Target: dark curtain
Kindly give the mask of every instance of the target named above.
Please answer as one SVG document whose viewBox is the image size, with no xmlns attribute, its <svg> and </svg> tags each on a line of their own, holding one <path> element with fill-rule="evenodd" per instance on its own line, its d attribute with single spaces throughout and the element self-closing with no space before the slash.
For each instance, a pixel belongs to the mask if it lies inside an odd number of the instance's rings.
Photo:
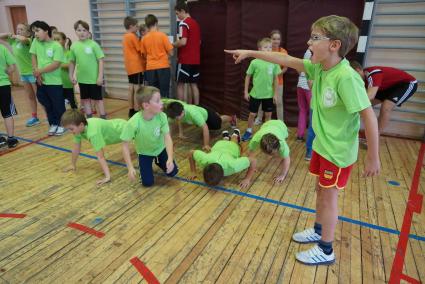
<svg viewBox="0 0 425 284">
<path fill-rule="evenodd" d="M 260 39 L 268 36 L 271 30 L 278 29 L 282 32 L 282 47 L 286 49 L 290 55 L 302 57 L 307 48 L 307 41 L 309 37 L 311 24 L 320 17 L 333 14 L 348 17 L 359 27 L 363 11 L 364 1 L 354 0 L 341 1 L 333 0 L 264 0 L 260 1 L 250 0 L 222 0 L 220 1 L 205 1 L 189 2 L 191 16 L 198 21 L 201 27 L 201 78 L 199 84 L 201 96 L 201 104 L 212 107 L 219 112 L 225 114 L 231 114 L 235 113 L 239 116 L 246 117 L 248 112 L 247 103 L 243 98 L 243 87 L 245 74 L 250 61 L 246 60 L 241 64 L 235 65 L 232 57 L 224 54 L 223 49 L 257 49 L 256 42 Z M 284 77 L 284 100 L 285 122 L 291 126 L 296 125 L 298 112 L 296 89 L 298 74 L 289 68 Z M 348 57 L 355 57 L 355 47 Z"/>
</svg>

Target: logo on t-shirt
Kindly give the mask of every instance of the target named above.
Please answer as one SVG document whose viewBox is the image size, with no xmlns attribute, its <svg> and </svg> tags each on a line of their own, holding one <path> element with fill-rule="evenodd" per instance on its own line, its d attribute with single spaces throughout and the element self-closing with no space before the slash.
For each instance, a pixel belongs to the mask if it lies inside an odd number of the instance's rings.
<svg viewBox="0 0 425 284">
<path fill-rule="evenodd" d="M 21 49 L 23 48 L 23 44 L 22 46 L 21 42 L 19 42 L 16 44 L 16 48 Z"/>
<path fill-rule="evenodd" d="M 268 66 L 268 73 L 269 75 L 273 75 L 273 66 Z"/>
<path fill-rule="evenodd" d="M 51 57 L 49 58 L 53 57 L 53 49 L 52 48 L 48 48 L 46 51 L 46 52 L 47 57 Z"/>
<path fill-rule="evenodd" d="M 88 54 L 92 54 L 92 48 L 90 47 L 85 47 L 85 53 Z"/>
<path fill-rule="evenodd" d="M 331 107 L 335 106 L 337 101 L 337 97 L 335 92 L 332 88 L 328 87 L 326 87 L 324 91 L 323 100 L 323 105 L 326 107 Z"/>
<path fill-rule="evenodd" d="M 156 137 L 159 137 L 160 135 L 160 127 L 158 127 L 154 129 L 154 133 L 152 134 Z"/>
</svg>

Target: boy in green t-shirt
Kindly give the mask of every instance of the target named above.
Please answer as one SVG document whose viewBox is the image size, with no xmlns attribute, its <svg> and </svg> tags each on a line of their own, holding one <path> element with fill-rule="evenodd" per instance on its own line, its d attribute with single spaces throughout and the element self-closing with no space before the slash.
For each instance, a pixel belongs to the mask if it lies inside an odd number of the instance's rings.
<svg viewBox="0 0 425 284">
<path fill-rule="evenodd" d="M 364 123 L 368 147 L 363 176 L 367 177 L 377 175 L 380 169 L 378 149 L 378 129 L 376 117 L 371 106 L 362 80 L 344 57 L 353 48 L 358 38 L 358 28 L 347 18 L 333 15 L 318 19 L 312 26 L 310 38 L 308 44 L 312 54 L 311 59 L 300 59 L 278 53 L 243 50 L 225 51 L 233 55 L 236 63 L 248 57 L 255 57 L 295 69 L 299 72 L 305 72 L 309 80 L 314 80 L 311 108 L 313 109 L 313 127 L 316 137 L 313 143 L 313 154 L 310 164 L 310 172 L 318 176 L 317 183 L 316 219 L 313 227 L 293 235 L 293 240 L 302 243 L 319 242 L 310 249 L 296 254 L 296 260 L 309 265 L 329 264 L 335 261 L 332 245 L 336 225 L 338 218 L 338 190 L 346 186 L 352 167 L 357 159 L 358 149 L 358 133 L 360 126 L 360 116 Z"/>
<path fill-rule="evenodd" d="M 249 101 L 249 108 L 248 127 L 242 138 L 242 142 L 251 139 L 253 131 L 254 121 L 259 109 L 260 105 L 265 113 L 265 121 L 270 120 L 273 109 L 273 105 L 277 98 L 278 94 L 278 76 L 281 72 L 280 66 L 260 59 L 253 59 L 251 62 L 246 73 L 244 89 L 244 96 L 245 100 Z M 268 52 L 272 51 L 272 43 L 270 38 L 264 38 L 258 41 L 257 46 L 260 51 Z M 252 90 L 249 93 L 249 87 L 252 76 L 253 78 Z"/>
<path fill-rule="evenodd" d="M 249 168 L 244 179 L 240 183 L 241 188 L 247 188 L 251 183 L 251 179 L 255 171 L 256 161 L 254 157 L 241 157 L 240 148 L 240 133 L 239 129 L 234 129 L 232 136 L 230 138 L 228 131 L 223 131 L 223 140 L 217 141 L 211 149 L 210 154 L 200 150 L 192 150 L 188 157 L 190 164 L 191 176 L 188 178 L 192 180 L 196 178 L 196 163 L 203 168 L 203 175 L 205 183 L 211 186 L 215 186 L 220 183 L 224 176 L 229 176 Z"/>
<path fill-rule="evenodd" d="M 16 115 L 17 113 L 11 94 L 11 85 L 9 77 L 15 70 L 15 60 L 9 51 L 4 45 L 0 44 L 0 109 L 4 122 L 7 133 L 7 139 L 0 135 L 0 147 L 6 146 L 6 145 L 10 148 L 14 148 L 18 144 L 18 140 L 14 136 L 14 124 L 13 115 Z"/>
<path fill-rule="evenodd" d="M 72 83 L 79 85 L 81 102 L 83 104 L 85 113 L 88 118 L 92 117 L 92 111 L 91 100 L 93 100 L 96 107 L 98 108 L 101 118 L 106 118 L 106 115 L 102 93 L 104 54 L 100 46 L 96 42 L 89 38 L 89 25 L 85 22 L 79 19 L 74 25 L 74 29 L 79 40 L 73 43 L 70 48 L 69 76 Z M 75 66 L 77 69 L 75 79 L 74 75 Z"/>
<path fill-rule="evenodd" d="M 74 134 L 74 144 L 72 152 L 71 165 L 64 171 L 76 171 L 76 163 L 81 150 L 81 143 L 82 139 L 88 140 L 92 146 L 95 152 L 105 176 L 104 178 L 96 182 L 97 185 L 102 185 L 111 181 L 111 176 L 103 150 L 105 146 L 123 142 L 120 138 L 121 133 L 127 121 L 122 119 L 114 119 L 106 120 L 98 118 L 91 118 L 86 120 L 85 116 L 78 110 L 73 109 L 65 111 L 61 119 L 62 125 L 67 128 L 70 132 Z"/>
<path fill-rule="evenodd" d="M 136 94 L 136 98 L 141 110 L 130 118 L 125 127 L 121 135 L 123 142 L 123 155 L 128 168 L 128 175 L 131 181 L 136 179 L 136 172 L 132 163 L 129 150 L 129 142 L 133 139 L 135 144 L 138 155 L 141 179 L 141 183 L 147 187 L 152 186 L 154 182 L 152 163 L 155 159 L 155 164 L 163 170 L 170 177 L 175 176 L 178 172 L 178 168 L 173 158 L 173 142 L 169 130 L 168 120 L 166 114 L 162 112 L 163 105 L 161 98 L 159 89 L 149 86 L 144 86 L 139 89 Z"/>
<path fill-rule="evenodd" d="M 236 127 L 236 121 L 237 123 L 236 115 L 231 116 L 225 115 L 221 115 L 209 108 L 206 108 L 194 105 L 187 104 L 181 101 L 169 99 L 163 99 L 163 102 L 166 103 L 165 111 L 168 117 L 172 119 L 176 119 L 178 125 L 180 138 L 185 138 L 183 131 L 182 123 L 189 124 L 193 124 L 203 129 L 203 145 L 202 150 L 208 151 L 211 149 L 210 144 L 210 139 L 209 130 L 217 130 L 221 129 L 223 122 L 230 122 L 232 127 Z"/>
<path fill-rule="evenodd" d="M 41 123 L 37 116 L 36 84 L 36 80 L 32 73 L 32 57 L 29 51 L 32 41 L 31 35 L 31 31 L 29 25 L 24 23 L 18 23 L 16 27 L 16 35 L 7 33 L 5 34 L 0 34 L 0 39 L 5 40 L 11 45 L 13 54 L 16 59 L 16 63 L 20 74 L 20 78 L 23 84 L 24 89 L 27 95 L 29 104 L 31 109 L 31 117 L 26 122 L 26 126 L 30 127 Z"/>
<path fill-rule="evenodd" d="M 255 133 L 248 146 L 250 154 L 248 155 L 251 157 L 255 157 L 258 148 L 261 148 L 261 150 L 264 154 L 279 157 L 281 161 L 278 164 L 282 163 L 282 168 L 280 174 L 274 178 L 274 183 L 282 183 L 286 176 L 290 165 L 289 148 L 286 142 L 286 138 L 288 137 L 288 131 L 286 126 L 283 121 L 279 120 L 269 120 L 263 124 L 259 130 Z"/>
</svg>

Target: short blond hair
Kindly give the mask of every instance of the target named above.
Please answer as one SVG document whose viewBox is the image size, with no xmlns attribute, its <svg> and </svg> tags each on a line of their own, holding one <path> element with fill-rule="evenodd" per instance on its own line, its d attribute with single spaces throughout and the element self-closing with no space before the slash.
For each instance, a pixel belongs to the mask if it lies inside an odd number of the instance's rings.
<svg viewBox="0 0 425 284">
<path fill-rule="evenodd" d="M 332 40 L 338 40 L 342 43 L 338 53 L 340 57 L 345 57 L 352 48 L 354 47 L 358 40 L 358 29 L 356 25 L 352 21 L 346 17 L 339 16 L 333 15 L 320 18 L 313 23 L 312 28 L 319 29 L 328 37 Z"/>
<path fill-rule="evenodd" d="M 86 119 L 84 115 L 78 110 L 73 109 L 69 109 L 64 112 L 61 118 L 61 125 L 65 127 L 71 125 L 79 126 L 82 122 L 85 126 L 86 125 L 88 124 Z"/>
<path fill-rule="evenodd" d="M 160 93 L 160 91 L 158 88 L 150 86 L 141 86 L 136 92 L 136 99 L 139 105 L 139 106 L 143 107 L 143 103 L 149 103 L 155 93 Z"/>
<path fill-rule="evenodd" d="M 268 38 L 263 38 L 257 41 L 257 47 L 260 48 L 264 46 L 266 44 L 272 44 L 272 42 L 271 38 L 266 37 Z"/>
</svg>

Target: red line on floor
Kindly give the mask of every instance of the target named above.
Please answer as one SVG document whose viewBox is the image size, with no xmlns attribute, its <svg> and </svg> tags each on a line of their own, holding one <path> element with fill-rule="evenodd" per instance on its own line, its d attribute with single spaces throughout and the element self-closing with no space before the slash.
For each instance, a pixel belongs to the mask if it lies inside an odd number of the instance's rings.
<svg viewBox="0 0 425 284">
<path fill-rule="evenodd" d="M 9 150 L 2 152 L 0 152 L 0 156 L 2 156 L 15 151 L 21 149 L 30 145 L 35 144 L 38 142 L 40 142 L 52 136 L 46 136 L 36 140 L 35 140 L 26 144 L 23 144 Z"/>
<path fill-rule="evenodd" d="M 160 283 L 154 275 L 139 258 L 135 257 L 131 259 L 130 262 L 139 272 L 143 277 L 149 284 L 160 284 Z"/>
<path fill-rule="evenodd" d="M 90 234 L 99 238 L 100 238 L 104 237 L 105 233 L 98 231 L 83 225 L 82 224 L 74 223 L 70 222 L 67 226 L 71 228 L 73 228 L 86 233 Z"/>
<path fill-rule="evenodd" d="M 22 218 L 26 217 L 26 214 L 22 214 L 6 213 L 0 213 L 0 218 Z"/>
<path fill-rule="evenodd" d="M 404 216 L 401 230 L 396 252 L 393 262 L 392 268 L 389 281 L 390 284 L 400 283 L 400 279 L 403 279 L 411 283 L 419 283 L 419 281 L 407 275 L 403 274 L 403 268 L 406 251 L 410 232 L 412 223 L 412 218 L 414 213 L 420 214 L 422 208 L 423 196 L 418 193 L 418 189 L 420 176 L 425 154 L 425 143 L 423 142 L 420 149 L 414 173 Z"/>
</svg>

